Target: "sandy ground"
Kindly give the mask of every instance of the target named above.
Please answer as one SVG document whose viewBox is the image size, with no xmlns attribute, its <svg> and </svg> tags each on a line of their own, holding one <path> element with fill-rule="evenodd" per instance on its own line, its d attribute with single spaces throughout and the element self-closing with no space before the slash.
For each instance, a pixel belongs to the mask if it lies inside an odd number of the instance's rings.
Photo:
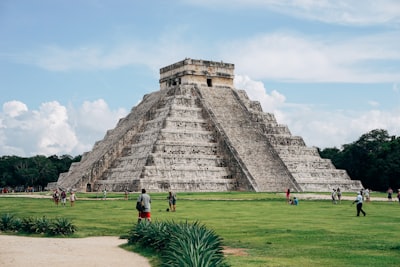
<svg viewBox="0 0 400 267">
<path fill-rule="evenodd" d="M 147 259 L 135 253 L 124 250 L 118 246 L 127 242 L 127 240 L 120 239 L 117 237 L 100 237 L 78 238 L 42 238 L 0 235 L 0 266 L 5 267 L 12 267 L 27 266 L 36 267 L 51 266 L 64 267 L 79 266 L 92 267 L 125 266 L 151 267 Z"/>
</svg>

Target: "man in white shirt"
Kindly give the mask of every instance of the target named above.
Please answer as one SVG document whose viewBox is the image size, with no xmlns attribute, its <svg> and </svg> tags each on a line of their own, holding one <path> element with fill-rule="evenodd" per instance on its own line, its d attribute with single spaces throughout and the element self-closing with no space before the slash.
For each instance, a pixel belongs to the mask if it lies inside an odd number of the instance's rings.
<svg viewBox="0 0 400 267">
<path fill-rule="evenodd" d="M 363 211 L 362 207 L 363 199 L 361 191 L 360 193 L 359 191 L 355 201 L 354 200 L 352 204 L 357 203 L 357 207 L 356 205 L 357 211 L 357 216 L 359 216 L 361 211 L 361 214 L 362 212 L 365 217 L 366 215 L 367 214 Z"/>
</svg>

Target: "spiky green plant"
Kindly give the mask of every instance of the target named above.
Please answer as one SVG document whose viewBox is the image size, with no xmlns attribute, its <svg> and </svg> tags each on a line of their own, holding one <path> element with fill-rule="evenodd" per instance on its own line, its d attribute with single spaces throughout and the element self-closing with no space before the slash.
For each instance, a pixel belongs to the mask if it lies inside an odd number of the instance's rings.
<svg viewBox="0 0 400 267">
<path fill-rule="evenodd" d="M 187 222 L 183 223 L 165 222 L 157 222 L 153 223 L 141 223 L 136 225 L 129 234 L 128 243 L 136 243 L 144 247 L 148 247 L 161 252 L 163 262 L 162 266 L 197 266 L 201 267 L 220 266 L 227 266 L 224 260 L 222 249 L 222 238 L 216 235 L 213 230 L 208 230 L 205 226 L 195 222 L 190 224 Z"/>
<path fill-rule="evenodd" d="M 71 221 L 66 218 L 56 218 L 53 222 L 49 230 L 49 234 L 56 235 L 68 235 L 72 234 L 76 231 L 76 227 Z"/>
<path fill-rule="evenodd" d="M 50 231 L 52 225 L 51 221 L 44 216 L 43 217 L 39 217 L 34 220 L 33 232 L 40 234 L 42 234 L 49 233 L 49 229 Z"/>
<path fill-rule="evenodd" d="M 27 233 L 30 233 L 35 232 L 35 219 L 32 217 L 25 217 L 21 219 L 21 224 L 20 231 Z"/>
<path fill-rule="evenodd" d="M 13 230 L 13 223 L 15 219 L 14 215 L 9 213 L 5 213 L 7 214 L 3 214 L 0 219 L 0 230 L 3 231 L 8 231 Z"/>
<path fill-rule="evenodd" d="M 174 226 L 174 234 L 169 243 L 169 249 L 163 255 L 163 266 L 169 267 L 176 266 L 195 266 L 200 267 L 221 266 L 225 266 L 222 248 L 222 239 L 214 233 L 214 231 L 207 229 L 204 225 L 200 225 L 197 221 L 191 224 L 187 223 L 178 224 Z"/>
</svg>

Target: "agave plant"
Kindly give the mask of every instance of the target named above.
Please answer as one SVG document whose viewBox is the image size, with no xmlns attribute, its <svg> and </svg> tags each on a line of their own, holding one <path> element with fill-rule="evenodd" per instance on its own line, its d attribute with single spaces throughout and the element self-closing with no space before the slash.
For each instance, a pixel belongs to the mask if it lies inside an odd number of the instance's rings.
<svg viewBox="0 0 400 267">
<path fill-rule="evenodd" d="M 3 214 L 0 219 L 0 230 L 3 231 L 8 231 L 13 230 L 13 223 L 15 219 L 14 215 L 9 213 L 5 213 L 7 214 Z"/>
<path fill-rule="evenodd" d="M 201 225 L 197 222 L 190 224 L 186 223 L 178 225 L 176 230 L 175 228 L 175 236 L 170 240 L 168 252 L 163 255 L 163 266 L 195 266 L 199 267 L 222 266 L 227 266 L 224 260 L 222 249 L 222 239 L 211 230 L 207 229 L 204 225 Z"/>
<path fill-rule="evenodd" d="M 44 216 L 42 217 L 36 218 L 34 221 L 33 232 L 41 234 L 48 233 L 51 227 L 51 221 Z"/>
<path fill-rule="evenodd" d="M 20 230 L 26 233 L 30 233 L 35 232 L 35 219 L 32 217 L 23 217 L 21 221 L 21 225 Z"/>
<path fill-rule="evenodd" d="M 128 241 L 130 243 L 136 243 L 142 246 L 151 248 L 157 251 L 161 251 L 163 266 L 192 266 L 205 267 L 228 266 L 224 261 L 222 250 L 222 239 L 213 232 L 197 222 L 191 224 L 187 223 L 161 222 L 156 222 L 149 224 L 137 224 L 135 228 L 130 231 Z"/>
<path fill-rule="evenodd" d="M 49 230 L 49 233 L 53 235 L 68 235 L 73 234 L 76 230 L 76 226 L 71 223 L 67 218 L 56 218 Z"/>
</svg>

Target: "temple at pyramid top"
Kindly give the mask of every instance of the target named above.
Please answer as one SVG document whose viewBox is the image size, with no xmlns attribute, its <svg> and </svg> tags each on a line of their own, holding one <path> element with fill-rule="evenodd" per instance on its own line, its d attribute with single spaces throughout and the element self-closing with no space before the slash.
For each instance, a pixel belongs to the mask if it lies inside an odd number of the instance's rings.
<svg viewBox="0 0 400 267">
<path fill-rule="evenodd" d="M 233 87 L 234 71 L 234 64 L 221 62 L 198 60 L 188 58 L 186 59 L 160 69 L 160 89 L 162 90 L 171 86 L 187 84 L 197 84 L 201 86 L 214 87 Z"/>
</svg>

